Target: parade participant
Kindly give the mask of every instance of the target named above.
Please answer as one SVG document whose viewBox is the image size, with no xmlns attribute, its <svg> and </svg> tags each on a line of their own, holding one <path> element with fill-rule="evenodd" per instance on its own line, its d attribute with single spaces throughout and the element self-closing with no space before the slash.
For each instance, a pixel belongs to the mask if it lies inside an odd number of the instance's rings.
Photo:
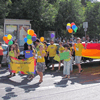
<svg viewBox="0 0 100 100">
<path fill-rule="evenodd" d="M 1 65 L 1 64 L 3 57 L 3 52 L 2 43 L 0 41 L 0 70 L 2 68 Z"/>
<path fill-rule="evenodd" d="M 71 53 L 69 49 L 69 46 L 67 44 L 65 45 L 64 46 L 65 49 L 64 52 L 69 52 L 70 56 L 69 54 L 69 58 L 64 60 L 64 65 L 63 74 L 66 75 L 62 78 L 70 78 L 70 61 Z"/>
<path fill-rule="evenodd" d="M 55 61 L 54 58 L 56 54 L 57 47 L 58 46 L 54 45 L 54 41 L 52 40 L 51 39 L 50 44 L 47 49 L 47 53 L 49 53 L 49 55 L 50 61 L 52 65 L 52 69 L 50 70 L 54 70 L 54 65 Z"/>
<path fill-rule="evenodd" d="M 38 57 L 37 58 L 37 72 L 40 77 L 39 83 L 43 82 L 43 73 L 45 70 L 45 61 L 44 56 L 45 58 L 46 53 L 43 47 L 43 45 L 40 45 L 39 47 L 39 51 L 37 53 Z"/>
<path fill-rule="evenodd" d="M 33 56 L 35 56 L 35 52 L 32 47 L 32 45 L 28 45 L 28 50 L 32 50 L 33 52 Z M 34 75 L 30 75 L 28 78 L 28 80 L 30 80 L 34 78 Z"/>
<path fill-rule="evenodd" d="M 45 61 L 46 67 L 45 69 L 47 69 L 48 61 L 47 63 L 48 58 L 47 51 L 47 42 L 45 41 L 43 42 L 44 46 L 44 49 L 46 53 L 45 57 Z"/>
<path fill-rule="evenodd" d="M 35 42 L 37 46 L 36 47 L 37 53 L 39 50 L 39 46 L 42 45 L 43 45 L 43 49 L 44 48 L 44 44 L 39 41 L 41 40 L 37 39 Z"/>
<path fill-rule="evenodd" d="M 17 53 L 16 50 L 12 44 L 9 48 L 8 57 L 15 57 L 16 58 L 17 57 Z M 9 77 L 8 75 L 9 78 L 13 76 L 15 76 L 15 72 L 12 76 L 12 72 L 11 71 Z"/>
<path fill-rule="evenodd" d="M 74 51 L 74 47 L 73 49 L 72 44 L 69 44 L 70 48 L 71 55 L 70 66 L 71 74 L 73 71 L 73 64 L 72 66 L 73 61 Z"/>
<path fill-rule="evenodd" d="M 14 50 L 15 48 L 17 55 L 16 53 L 16 58 L 19 58 L 17 57 L 21 54 L 20 53 L 19 47 L 17 43 L 14 44 Z"/>
<path fill-rule="evenodd" d="M 80 38 L 77 38 L 77 44 L 75 46 L 76 49 L 75 54 L 75 62 L 79 69 L 79 74 L 83 71 L 80 64 L 81 62 L 82 50 L 83 48 L 86 49 L 87 44 L 86 42 L 85 48 L 81 43 L 80 44 L 81 40 Z"/>
<path fill-rule="evenodd" d="M 59 42 L 59 47 L 60 45 L 59 49 L 59 53 L 61 53 L 65 50 L 63 46 L 62 47 L 63 43 L 61 42 Z M 59 66 L 57 72 L 61 71 L 60 70 L 61 62 L 63 62 L 63 60 L 59 62 Z"/>
</svg>

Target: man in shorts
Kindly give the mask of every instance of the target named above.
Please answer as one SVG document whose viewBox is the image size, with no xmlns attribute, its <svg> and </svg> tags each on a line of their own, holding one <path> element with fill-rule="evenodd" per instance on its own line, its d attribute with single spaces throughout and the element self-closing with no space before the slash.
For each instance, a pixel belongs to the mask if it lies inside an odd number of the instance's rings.
<svg viewBox="0 0 100 100">
<path fill-rule="evenodd" d="M 54 41 L 52 40 L 51 39 L 50 44 L 47 49 L 47 53 L 49 53 L 49 55 L 50 61 L 52 65 L 52 69 L 50 70 L 54 70 L 54 65 L 55 61 L 54 58 L 56 54 L 57 47 L 58 46 L 54 45 Z"/>
<path fill-rule="evenodd" d="M 75 46 L 76 49 L 75 54 L 75 62 L 79 69 L 79 74 L 83 71 L 80 64 L 81 62 L 82 50 L 83 48 L 86 49 L 87 43 L 86 43 L 85 47 L 82 45 L 81 40 L 80 38 L 77 38 L 77 42 Z"/>
</svg>

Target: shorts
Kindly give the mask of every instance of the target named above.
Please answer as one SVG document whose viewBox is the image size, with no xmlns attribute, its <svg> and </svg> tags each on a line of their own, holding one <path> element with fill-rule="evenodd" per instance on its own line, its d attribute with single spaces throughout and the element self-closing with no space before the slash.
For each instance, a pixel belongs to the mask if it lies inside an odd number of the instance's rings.
<svg viewBox="0 0 100 100">
<path fill-rule="evenodd" d="M 50 61 L 51 64 L 55 64 L 55 62 L 54 57 L 49 57 Z"/>
<path fill-rule="evenodd" d="M 45 63 L 43 62 L 37 62 L 37 71 L 42 72 L 46 71 L 45 70 Z"/>
<path fill-rule="evenodd" d="M 0 64 L 1 64 L 3 57 L 3 55 L 0 55 Z"/>
<path fill-rule="evenodd" d="M 75 64 L 80 64 L 81 62 L 81 56 L 75 56 Z"/>
</svg>

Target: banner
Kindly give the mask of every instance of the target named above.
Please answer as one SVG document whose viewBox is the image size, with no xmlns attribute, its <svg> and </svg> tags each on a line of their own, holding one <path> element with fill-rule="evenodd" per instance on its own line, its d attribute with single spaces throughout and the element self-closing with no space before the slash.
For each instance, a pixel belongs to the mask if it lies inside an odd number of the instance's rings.
<svg viewBox="0 0 100 100">
<path fill-rule="evenodd" d="M 60 61 L 60 57 L 56 54 L 54 58 L 54 60 L 58 61 L 59 63 Z"/>
<path fill-rule="evenodd" d="M 85 57 L 95 59 L 100 59 L 100 43 L 87 43 L 86 49 L 83 49 L 82 52 L 82 57 Z M 85 43 L 83 43 L 82 44 L 85 48 Z M 75 45 L 74 48 L 76 51 Z"/>
<path fill-rule="evenodd" d="M 60 53 L 60 60 L 69 59 L 70 55 L 69 52 L 62 52 L 64 53 Z"/>
<path fill-rule="evenodd" d="M 11 57 L 10 68 L 10 72 L 15 73 L 28 74 L 30 74 L 34 75 L 36 71 L 36 59 L 32 57 L 27 59 L 26 61 L 25 59 L 19 60 L 16 58 Z"/>
</svg>

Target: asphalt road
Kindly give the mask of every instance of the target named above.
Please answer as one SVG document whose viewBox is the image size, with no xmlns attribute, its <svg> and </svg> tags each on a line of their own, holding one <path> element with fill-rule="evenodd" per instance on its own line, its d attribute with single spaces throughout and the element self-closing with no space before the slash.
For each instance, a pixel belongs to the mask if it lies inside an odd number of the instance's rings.
<svg viewBox="0 0 100 100">
<path fill-rule="evenodd" d="M 100 62 L 90 62 L 92 63 L 82 64 L 83 71 L 84 70 L 81 75 L 78 75 L 78 70 L 76 66 L 74 66 L 74 71 L 71 75 L 71 78 L 69 79 L 62 79 L 63 74 L 62 71 L 62 70 L 59 72 L 47 70 L 44 74 L 43 81 L 40 85 L 38 82 L 39 80 L 39 76 L 37 74 L 32 81 L 27 80 L 27 75 L 17 75 L 9 79 L 8 77 L 7 79 L 7 75 L 9 75 L 9 73 L 6 69 L 6 67 L 5 67 L 2 69 L 0 69 L 0 100 L 84 100 L 100 100 L 100 94 L 99 96 L 100 90 Z M 56 67 L 55 70 L 57 69 Z"/>
</svg>

